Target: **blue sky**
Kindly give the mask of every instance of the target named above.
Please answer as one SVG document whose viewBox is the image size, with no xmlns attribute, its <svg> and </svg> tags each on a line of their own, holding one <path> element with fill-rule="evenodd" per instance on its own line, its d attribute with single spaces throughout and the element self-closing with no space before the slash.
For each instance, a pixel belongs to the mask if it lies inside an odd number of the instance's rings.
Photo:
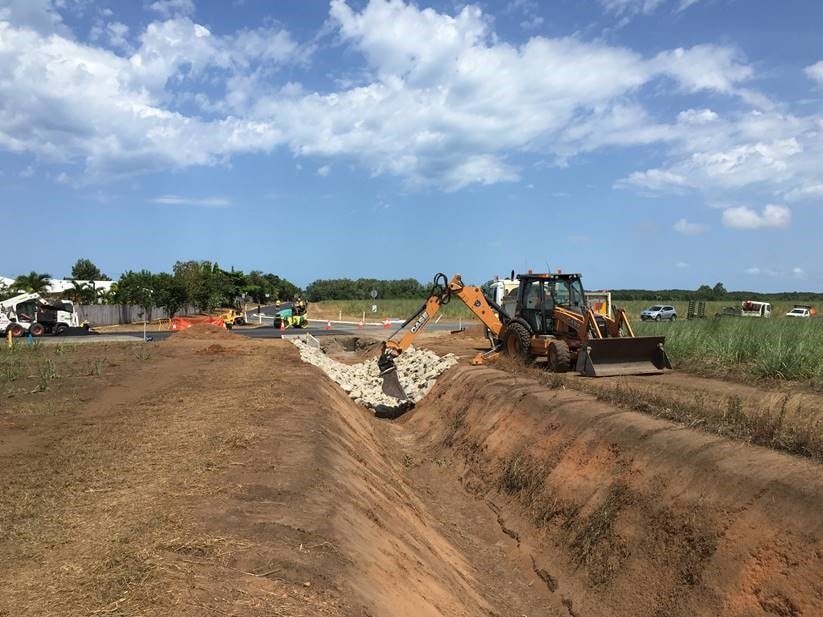
<svg viewBox="0 0 823 617">
<path fill-rule="evenodd" d="M 580 270 L 587 288 L 692 288 L 721 281 L 730 289 L 820 291 L 823 283 L 823 3 L 816 0 L 557 0 L 472 3 L 334 0 L 0 0 L 0 203 L 5 231 L 0 273 L 9 277 L 32 269 L 65 276 L 78 256 L 88 257 L 114 278 L 127 269 L 169 270 L 176 260 L 209 259 L 226 268 L 271 270 L 301 285 L 321 277 L 429 278 L 439 270 L 478 283 L 513 270 Z"/>
</svg>

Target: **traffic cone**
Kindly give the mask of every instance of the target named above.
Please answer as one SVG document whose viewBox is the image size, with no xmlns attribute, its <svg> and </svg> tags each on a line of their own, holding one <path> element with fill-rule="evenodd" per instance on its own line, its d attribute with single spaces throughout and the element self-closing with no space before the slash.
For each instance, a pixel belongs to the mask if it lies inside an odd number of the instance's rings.
<svg viewBox="0 0 823 617">
<path fill-rule="evenodd" d="M 384 329 L 388 329 L 391 327 L 391 323 L 389 318 L 385 318 L 383 322 L 383 327 Z"/>
<path fill-rule="evenodd" d="M 328 330 L 332 330 L 332 325 L 330 321 L 328 321 L 326 326 L 325 329 Z"/>
<path fill-rule="evenodd" d="M 362 320 L 360 323 L 359 321 L 357 328 L 360 329 L 364 329 L 364 325 Z"/>
<path fill-rule="evenodd" d="M 279 328 L 280 331 L 286 331 L 285 320 L 281 319 L 280 325 Z"/>
</svg>

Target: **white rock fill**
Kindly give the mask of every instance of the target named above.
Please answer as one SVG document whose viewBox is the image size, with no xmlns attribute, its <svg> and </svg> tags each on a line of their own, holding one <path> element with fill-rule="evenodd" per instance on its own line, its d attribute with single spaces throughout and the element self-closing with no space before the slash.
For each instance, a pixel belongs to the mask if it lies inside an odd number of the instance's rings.
<svg viewBox="0 0 823 617">
<path fill-rule="evenodd" d="M 341 363 L 328 356 L 323 352 L 310 346 L 297 338 L 290 341 L 299 349 L 302 360 L 320 368 L 348 394 L 356 403 L 372 408 L 378 405 L 397 406 L 400 401 L 384 394 L 376 358 L 352 365 Z M 442 357 L 428 350 L 419 350 L 411 347 L 395 360 L 399 380 L 409 399 L 415 403 L 419 402 L 430 390 L 434 385 L 436 378 L 458 361 L 454 354 L 448 354 Z"/>
</svg>

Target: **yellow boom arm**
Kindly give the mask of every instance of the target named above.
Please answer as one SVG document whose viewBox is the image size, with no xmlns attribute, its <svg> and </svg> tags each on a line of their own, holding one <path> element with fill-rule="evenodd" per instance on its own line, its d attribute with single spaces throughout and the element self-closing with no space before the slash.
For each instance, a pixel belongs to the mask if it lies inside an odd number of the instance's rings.
<svg viewBox="0 0 823 617">
<path fill-rule="evenodd" d="M 497 339 L 503 324 L 499 317 L 499 306 L 496 312 L 480 288 L 476 286 L 465 286 L 460 275 L 456 273 L 447 284 L 445 275 L 437 274 L 434 280 L 434 285 L 427 301 L 419 310 L 402 324 L 398 332 L 407 329 L 399 340 L 388 339 L 383 346 L 383 352 L 378 361 L 383 383 L 383 392 L 404 400 L 406 396 L 397 378 L 394 359 L 408 349 L 423 329 L 437 314 L 441 308 L 451 300 L 452 296 L 456 296 L 468 307 L 470 311 L 482 321 Z"/>
</svg>

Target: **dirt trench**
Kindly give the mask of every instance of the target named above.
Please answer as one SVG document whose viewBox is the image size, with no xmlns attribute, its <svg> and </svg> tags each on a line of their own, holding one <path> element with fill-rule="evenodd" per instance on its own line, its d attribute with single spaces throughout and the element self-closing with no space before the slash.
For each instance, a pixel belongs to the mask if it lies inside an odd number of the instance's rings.
<svg viewBox="0 0 823 617">
<path fill-rule="evenodd" d="M 315 368 L 301 362 L 294 346 L 284 342 L 256 342 L 229 335 L 220 337 L 182 337 L 151 346 L 137 366 L 127 361 L 133 351 L 123 352 L 96 377 L 82 374 L 92 348 L 68 351 L 59 357 L 60 383 L 38 394 L 23 386 L 0 406 L 0 416 L 11 429 L 0 437 L 0 614 L 4 617 L 105 615 L 126 616 L 411 616 L 560 615 L 548 589 L 529 590 L 533 579 L 504 561 L 508 537 L 499 533 L 495 516 L 456 486 L 451 500 L 476 519 L 440 519 L 437 495 L 417 494 L 406 459 L 385 448 L 394 444 L 379 423 Z M 483 551 L 482 561 L 471 552 L 472 546 Z M 65 403 L 54 413 L 56 399 Z"/>
<path fill-rule="evenodd" d="M 501 530 L 517 542 L 514 556 L 531 563 L 573 616 L 738 615 L 823 615 L 823 473 L 817 463 L 683 428 L 673 423 L 611 407 L 586 394 L 560 388 L 554 390 L 494 369 L 460 366 L 443 376 L 427 399 L 389 431 L 421 459 L 437 462 L 422 466 L 417 475 L 425 485 L 427 475 L 442 487 L 455 480 L 483 506 L 497 513 Z"/>
<path fill-rule="evenodd" d="M 9 428 L 0 438 L 0 616 L 101 615 L 463 617 L 646 615 L 821 615 L 821 468 L 802 460 L 678 428 L 673 424 L 610 407 L 585 394 L 547 388 L 493 369 L 454 367 L 416 409 L 396 422 L 378 421 L 315 368 L 301 362 L 295 347 L 281 341 L 256 342 L 228 333 L 217 338 L 189 335 L 155 345 L 134 365 L 125 351 L 95 376 L 84 370 L 94 350 L 79 349 L 56 358 L 62 379 L 44 393 L 23 388 L 0 404 L 0 420 Z"/>
</svg>

